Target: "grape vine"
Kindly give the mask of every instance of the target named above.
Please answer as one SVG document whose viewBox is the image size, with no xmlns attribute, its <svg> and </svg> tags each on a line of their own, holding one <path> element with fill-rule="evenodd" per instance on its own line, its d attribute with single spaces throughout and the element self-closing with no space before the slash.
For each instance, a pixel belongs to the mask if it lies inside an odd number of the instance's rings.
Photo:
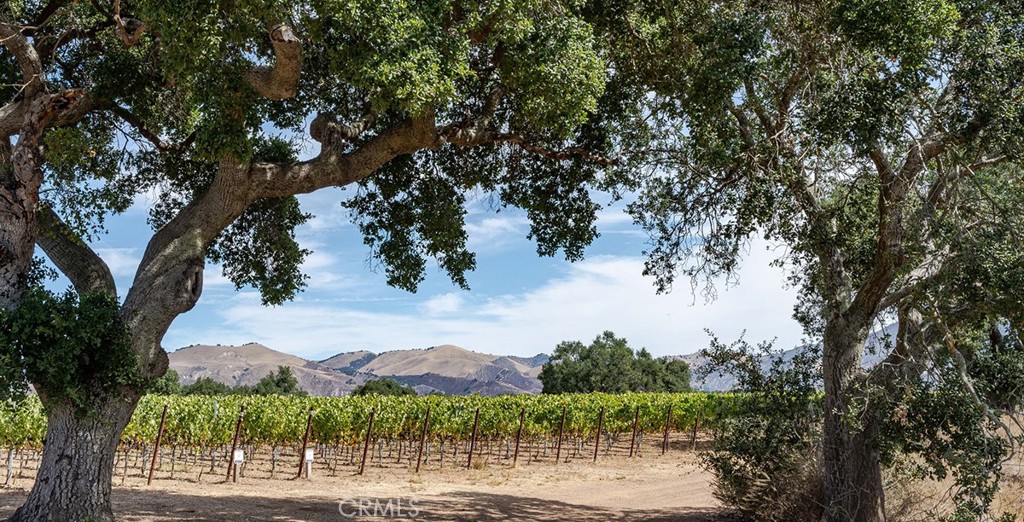
<svg viewBox="0 0 1024 522">
<path fill-rule="evenodd" d="M 689 429 L 700 414 L 702 423 L 709 424 L 736 411 L 741 394 L 669 393 L 637 393 L 615 394 L 592 393 L 553 395 L 453 396 L 434 395 L 415 397 L 375 396 L 317 397 L 276 396 L 172 396 L 150 395 L 143 397 L 131 421 L 122 435 L 122 442 L 130 444 L 149 444 L 155 441 L 161 412 L 164 405 L 170 406 L 163 438 L 165 444 L 195 447 L 210 447 L 231 443 L 239 409 L 244 405 L 246 410 L 241 437 L 246 444 L 275 445 L 294 444 L 302 440 L 309 409 L 313 408 L 312 439 L 323 443 L 355 444 L 364 436 L 370 411 L 376 411 L 374 438 L 417 439 L 428 405 L 432 411 L 428 436 L 430 440 L 465 440 L 470 437 L 475 411 L 480 410 L 480 433 L 488 437 L 513 437 L 518 429 L 520 411 L 525 410 L 524 437 L 553 436 L 557 433 L 564 407 L 566 414 L 565 435 L 586 436 L 595 430 L 600 410 L 605 410 L 603 431 L 614 433 L 630 432 L 639 407 L 639 432 L 659 432 L 665 429 L 666 417 L 671 405 L 671 427 L 675 430 Z M 18 402 L 0 404 L 0 447 L 36 446 L 43 442 L 46 423 L 45 414 L 36 396 L 30 396 Z"/>
</svg>

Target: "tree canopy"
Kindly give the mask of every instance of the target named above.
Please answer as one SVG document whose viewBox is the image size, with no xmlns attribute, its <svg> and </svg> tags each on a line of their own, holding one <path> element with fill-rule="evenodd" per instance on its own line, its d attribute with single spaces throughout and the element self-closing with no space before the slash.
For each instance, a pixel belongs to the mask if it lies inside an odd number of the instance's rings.
<svg viewBox="0 0 1024 522">
<path fill-rule="evenodd" d="M 199 377 L 192 383 L 181 388 L 181 394 L 186 395 L 228 395 L 233 393 L 234 389 L 230 386 L 215 380 L 209 377 Z"/>
<path fill-rule="evenodd" d="M 618 393 L 644 391 L 651 392 L 690 392 L 690 370 L 687 362 L 676 359 L 654 359 L 646 349 L 642 348 L 637 352 L 630 348 L 626 339 L 615 337 L 613 332 L 605 331 L 587 346 L 578 341 L 564 341 L 557 346 L 548 363 L 543 365 L 539 378 L 543 385 L 543 393 L 578 393 L 597 392 Z"/>
<path fill-rule="evenodd" d="M 665 291 L 681 276 L 713 298 L 715 277 L 734 275 L 746 248 L 757 236 L 782 246 L 779 263 L 788 267 L 803 296 L 797 313 L 811 340 L 821 340 L 825 400 L 823 474 L 830 521 L 877 521 L 885 518 L 877 442 L 891 397 L 920 397 L 919 376 L 946 376 L 965 397 L 979 398 L 968 372 L 939 369 L 968 366 L 979 333 L 1010 327 L 1011 336 L 1019 335 L 1024 260 L 1021 256 L 1021 156 L 1024 140 L 1024 5 L 1015 1 L 924 0 L 920 1 L 831 0 L 822 2 L 729 0 L 659 4 L 650 2 L 596 3 L 598 34 L 609 41 L 618 78 L 645 86 L 645 117 L 631 135 L 643 137 L 652 174 L 624 181 L 640 194 L 630 208 L 637 222 L 652 235 L 646 270 Z M 867 335 L 884 321 L 900 324 L 883 362 L 867 373 L 861 365 Z M 1011 433 L 1000 427 L 1003 412 L 980 400 L 974 402 L 984 418 L 961 419 L 995 437 Z"/>
<path fill-rule="evenodd" d="M 260 379 L 255 386 L 252 387 L 251 393 L 255 395 L 307 395 L 307 392 L 301 389 L 297 380 L 292 371 L 291 367 L 285 366 L 279 366 L 277 371 L 269 374 Z"/>
<path fill-rule="evenodd" d="M 148 393 L 168 395 L 177 395 L 182 393 L 183 388 L 180 382 L 180 375 L 174 369 L 168 369 L 166 373 L 161 377 L 155 380 L 148 390 Z"/>
<path fill-rule="evenodd" d="M 594 236 L 597 205 L 590 196 L 609 160 L 615 117 L 596 118 L 597 113 L 622 113 L 605 98 L 608 63 L 581 1 L 486 2 L 330 0 L 273 0 L 246 2 L 17 0 L 0 5 L 0 217 L 0 304 L 6 324 L 77 324 L 37 306 L 38 318 L 17 313 L 29 288 L 36 245 L 71 282 L 79 296 L 102 293 L 130 338 L 116 346 L 48 344 L 26 336 L 2 356 L 25 371 L 2 372 L 20 387 L 23 375 L 55 403 L 73 396 L 111 423 L 99 428 L 48 403 L 51 427 L 65 435 L 46 446 L 38 485 L 14 519 L 111 519 L 108 482 L 65 496 L 75 502 L 54 505 L 46 492 L 78 476 L 107 476 L 113 451 L 91 447 L 80 461 L 61 460 L 62 446 L 88 439 L 114 445 L 139 395 L 169 364 L 160 342 L 172 321 L 200 299 L 206 262 L 215 262 L 236 286 L 257 288 L 266 304 L 283 304 L 305 286 L 300 267 L 310 250 L 296 242 L 295 228 L 310 218 L 294 197 L 328 187 L 356 187 L 344 204 L 363 233 L 372 258 L 393 286 L 415 291 L 432 259 L 460 287 L 477 260 L 466 244 L 465 224 L 467 193 L 490 194 L 497 208 L 515 206 L 526 210 L 539 254 L 578 259 Z M 119 291 L 106 263 L 91 248 L 110 214 L 123 212 L 143 193 L 156 198 L 147 218 L 154 231 L 129 287 Z M 117 367 L 126 374 L 84 371 L 56 375 L 35 367 L 35 361 L 60 360 L 85 368 L 89 352 L 138 362 Z"/>
<path fill-rule="evenodd" d="M 141 1 L 119 3 L 119 13 L 81 3 L 53 13 L 52 4 L 14 3 L 5 8 L 6 27 L 30 26 L 34 55 L 12 54 L 4 61 L 5 99 L 17 96 L 24 67 L 41 69 L 27 86 L 44 90 L 83 89 L 75 106 L 86 113 L 74 124 L 47 132 L 42 192 L 44 201 L 75 236 L 89 239 L 102 230 L 102 215 L 126 209 L 135 194 L 152 191 L 158 194 L 149 219 L 158 231 L 172 223 L 191 226 L 203 246 L 202 256 L 219 263 L 234 284 L 256 286 L 268 304 L 290 299 L 305 283 L 298 269 L 307 251 L 294 242 L 293 229 L 308 219 L 291 196 L 320 188 L 362 182 L 358 196 L 346 202 L 392 285 L 414 290 L 423 277 L 426 257 L 434 257 L 458 285 L 467 285 L 463 275 L 476 261 L 466 249 L 463 228 L 465 191 L 476 186 L 499 193 L 501 203 L 526 207 L 535 222 L 533 233 L 542 252 L 577 258 L 593 235 L 594 205 L 582 188 L 594 175 L 578 145 L 590 138 L 579 130 L 603 92 L 605 72 L 589 25 L 573 12 L 575 6 L 538 2 L 427 5 L 371 2 L 269 2 L 221 7 Z M 306 161 L 296 161 L 297 146 L 310 146 L 283 140 L 267 128 L 304 136 L 321 143 L 321 153 Z M 216 210 L 203 203 L 230 177 L 234 179 Z M 5 119 L 5 136 L 18 132 L 20 112 Z"/>
<path fill-rule="evenodd" d="M 411 387 L 402 385 L 392 379 L 381 378 L 369 380 L 352 390 L 352 395 L 379 395 L 402 396 L 415 396 L 419 394 Z"/>
</svg>

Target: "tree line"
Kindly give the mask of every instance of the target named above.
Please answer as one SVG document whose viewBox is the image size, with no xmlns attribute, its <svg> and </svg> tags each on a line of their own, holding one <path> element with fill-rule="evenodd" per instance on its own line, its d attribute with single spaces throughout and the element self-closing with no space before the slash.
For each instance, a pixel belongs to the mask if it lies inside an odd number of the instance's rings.
<svg viewBox="0 0 1024 522">
<path fill-rule="evenodd" d="M 605 331 L 587 346 L 579 341 L 566 341 L 557 345 L 548 363 L 543 365 L 539 378 L 543 386 L 543 393 L 581 393 L 596 392 L 613 393 L 636 392 L 670 392 L 675 393 L 691 391 L 689 365 L 683 360 L 662 358 L 654 359 L 644 347 L 637 352 L 630 348 L 626 339 L 617 337 L 610 331 Z"/>
<path fill-rule="evenodd" d="M 238 385 L 232 386 L 225 384 L 210 377 L 200 376 L 193 382 L 187 385 L 181 385 L 179 373 L 172 369 L 168 369 L 164 375 L 152 383 L 148 393 L 167 395 L 202 395 L 207 396 L 230 395 L 288 395 L 305 396 L 309 394 L 302 390 L 290 367 L 286 366 L 279 366 L 277 370 L 263 377 L 254 386 Z"/>
<path fill-rule="evenodd" d="M 646 349 L 635 352 L 630 348 L 626 339 L 616 337 L 611 331 L 605 331 L 590 344 L 585 345 L 578 341 L 567 341 L 559 344 L 548 362 L 544 364 L 539 375 L 545 393 L 589 393 L 664 392 L 677 393 L 690 392 L 690 370 L 685 361 L 662 358 L 654 359 Z M 305 395 L 289 366 L 279 366 L 277 370 L 263 377 L 253 386 L 237 385 L 231 386 L 204 376 L 187 385 L 181 385 L 179 373 L 171 368 L 148 389 L 149 393 L 167 395 Z M 387 378 L 372 378 L 354 388 L 350 393 L 358 396 L 367 395 L 418 396 L 415 389 Z"/>
</svg>

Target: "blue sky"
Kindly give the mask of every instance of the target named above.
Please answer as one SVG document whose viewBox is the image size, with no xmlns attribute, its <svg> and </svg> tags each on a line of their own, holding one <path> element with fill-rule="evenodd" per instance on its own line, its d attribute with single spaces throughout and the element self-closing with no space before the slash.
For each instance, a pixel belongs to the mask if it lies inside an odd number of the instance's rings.
<svg viewBox="0 0 1024 522">
<path fill-rule="evenodd" d="M 672 294 L 656 295 L 652 280 L 641 276 L 646 236 L 632 224 L 620 203 L 601 211 L 598 227 L 602 234 L 587 251 L 586 259 L 573 265 L 560 258 L 539 258 L 533 243 L 525 238 L 530 227 L 523 214 L 507 209 L 495 214 L 480 196 L 467 217 L 470 246 L 477 254 L 477 270 L 469 275 L 470 292 L 456 287 L 433 265 L 416 295 L 386 286 L 384 273 L 372 270 L 362 238 L 339 202 L 353 192 L 335 189 L 300 197 L 304 210 L 316 216 L 296 232 L 301 244 L 312 251 L 303 268 L 310 277 L 307 289 L 293 301 L 277 307 L 261 307 L 258 293 L 251 289 L 236 290 L 215 265 L 207 264 L 203 296 L 195 308 L 175 321 L 162 344 L 170 351 L 191 344 L 236 344 L 255 342 L 306 358 L 320 360 L 340 352 L 365 349 L 376 352 L 454 344 L 479 352 L 527 356 L 550 351 L 562 340 L 591 340 L 606 328 L 627 339 L 634 348 L 645 347 L 656 356 L 691 353 L 707 345 L 706 327 L 725 340 L 734 340 L 746 329 L 748 341 L 777 338 L 777 347 L 791 347 L 800 341 L 800 327 L 790 318 L 796 291 L 785 288 L 783 270 L 768 265 L 779 253 L 763 242 L 753 245 L 743 265 L 737 286 L 720 290 L 718 299 L 710 303 L 690 292 L 689 284 L 680 284 Z M 145 221 L 149 201 L 143 197 L 126 214 L 108 219 L 109 232 L 93 245 L 110 266 L 124 297 L 151 232 Z"/>
</svg>

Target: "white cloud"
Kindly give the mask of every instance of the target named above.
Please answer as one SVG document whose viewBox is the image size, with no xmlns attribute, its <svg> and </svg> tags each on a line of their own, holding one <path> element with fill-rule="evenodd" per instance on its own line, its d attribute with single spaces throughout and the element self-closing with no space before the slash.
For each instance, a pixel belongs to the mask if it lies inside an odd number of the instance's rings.
<svg viewBox="0 0 1024 522">
<path fill-rule="evenodd" d="M 96 248 L 95 251 L 107 264 L 112 274 L 115 278 L 130 277 L 134 277 L 142 257 L 140 249 L 134 248 Z"/>
<path fill-rule="evenodd" d="M 467 222 L 466 227 L 468 238 L 468 248 L 475 252 L 483 252 L 501 250 L 512 246 L 517 242 L 524 241 L 529 229 L 529 223 L 525 215 L 510 215 L 484 217 L 478 220 Z"/>
<path fill-rule="evenodd" d="M 302 210 L 311 213 L 313 217 L 297 229 L 296 234 L 301 240 L 321 237 L 325 233 L 335 233 L 353 227 L 349 215 L 349 211 L 341 206 L 339 200 L 333 198 L 328 202 L 318 202 L 318 204 L 311 204 L 305 198 L 302 202 Z"/>
<path fill-rule="evenodd" d="M 797 292 L 783 288 L 784 273 L 768 264 L 776 255 L 761 248 L 754 249 L 741 270 L 739 286 L 720 290 L 718 300 L 707 304 L 699 297 L 695 299 L 688 289 L 665 295 L 656 295 L 650 279 L 641 276 L 643 260 L 637 257 L 600 257 L 564 267 L 564 272 L 526 293 L 491 297 L 445 293 L 418 299 L 416 307 L 398 301 L 384 311 L 351 303 L 302 300 L 280 307 L 264 308 L 253 293 L 240 294 L 218 307 L 222 325 L 174 331 L 165 344 L 172 347 L 199 342 L 232 343 L 255 341 L 302 356 L 320 358 L 339 352 L 363 349 L 376 351 L 426 347 L 450 342 L 474 350 L 498 354 L 525 355 L 551 351 L 562 340 L 589 340 L 605 329 L 629 340 L 634 348 L 646 347 L 655 355 L 691 353 L 707 345 L 706 327 L 725 340 L 737 339 L 745 329 L 751 342 L 778 337 L 777 347 L 791 347 L 800 341 L 800 328 L 790 317 Z"/>
<path fill-rule="evenodd" d="M 626 213 L 624 206 L 609 206 L 598 212 L 596 225 L 600 234 L 605 235 L 610 235 L 631 236 L 639 238 L 646 238 L 648 235 L 645 231 L 633 224 L 633 217 Z"/>
<path fill-rule="evenodd" d="M 303 262 L 302 267 L 304 271 L 319 271 L 336 265 L 337 261 L 335 257 L 331 254 L 322 250 L 315 250 L 308 255 Z"/>
<path fill-rule="evenodd" d="M 213 264 L 207 264 L 203 273 L 203 288 L 216 288 L 229 287 L 233 288 L 234 283 L 224 276 L 222 266 Z"/>
<path fill-rule="evenodd" d="M 459 294 L 453 293 L 444 293 L 431 298 L 421 305 L 423 312 L 429 316 L 437 316 L 450 315 L 461 310 L 463 306 L 463 298 Z"/>
<path fill-rule="evenodd" d="M 619 206 L 614 205 L 605 207 L 597 213 L 598 223 L 598 229 L 604 231 L 603 227 L 629 225 L 632 229 L 633 217 L 626 213 L 624 206 Z"/>
<path fill-rule="evenodd" d="M 493 299 L 480 310 L 481 314 L 495 318 L 496 327 L 468 341 L 483 343 L 489 338 L 506 339 L 531 347 L 528 351 L 548 351 L 561 340 L 589 340 L 604 330 L 611 330 L 630 341 L 634 347 L 644 346 L 657 355 L 689 353 L 706 346 L 705 327 L 725 339 L 737 339 L 745 329 L 749 340 L 777 338 L 779 347 L 796 345 L 800 337 L 800 328 L 790 317 L 796 292 L 782 288 L 783 276 L 782 271 L 768 266 L 769 256 L 755 252 L 741 270 L 739 287 L 720 290 L 718 299 L 709 303 L 685 290 L 665 295 L 656 295 L 649 279 L 642 277 L 642 258 L 614 257 L 594 259 L 575 266 L 567 277 L 558 279 L 523 295 Z"/>
<path fill-rule="evenodd" d="M 301 271 L 309 277 L 307 283 L 310 289 L 336 292 L 342 290 L 351 290 L 365 284 L 360 278 L 347 274 L 343 269 L 340 259 L 325 247 L 315 244 L 308 246 L 313 250 L 306 258 L 301 266 Z"/>
</svg>

